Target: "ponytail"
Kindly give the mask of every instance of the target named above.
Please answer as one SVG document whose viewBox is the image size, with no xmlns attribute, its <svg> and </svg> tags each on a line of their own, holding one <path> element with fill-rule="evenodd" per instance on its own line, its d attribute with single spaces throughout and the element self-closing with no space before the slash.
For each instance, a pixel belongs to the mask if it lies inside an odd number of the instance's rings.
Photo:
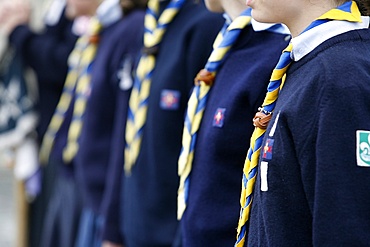
<svg viewBox="0 0 370 247">
<path fill-rule="evenodd" d="M 365 16 L 369 16 L 370 14 L 370 0 L 354 0 L 357 4 L 360 10 L 361 14 L 361 15 Z"/>
</svg>

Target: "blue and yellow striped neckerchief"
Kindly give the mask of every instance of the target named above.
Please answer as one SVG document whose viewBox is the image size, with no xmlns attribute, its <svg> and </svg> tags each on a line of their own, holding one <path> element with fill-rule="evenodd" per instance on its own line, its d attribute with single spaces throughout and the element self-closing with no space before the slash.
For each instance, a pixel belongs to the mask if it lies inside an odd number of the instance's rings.
<svg viewBox="0 0 370 247">
<path fill-rule="evenodd" d="M 145 18 L 144 49 L 137 68 L 135 81 L 132 90 L 129 101 L 129 105 L 125 135 L 126 141 L 126 146 L 124 152 L 125 161 L 124 162 L 124 166 L 125 174 L 129 176 L 139 154 L 142 139 L 143 131 L 146 121 L 148 105 L 148 99 L 150 92 L 151 82 L 151 78 L 156 65 L 156 54 L 160 44 L 169 24 L 170 24 L 184 4 L 187 0 L 171 0 L 171 1 L 159 16 L 159 0 L 149 0 Z"/>
<path fill-rule="evenodd" d="M 70 107 L 74 106 L 73 117 L 68 135 L 68 140 L 65 148 L 63 151 L 63 160 L 65 164 L 69 164 L 76 154 L 78 150 L 78 139 L 82 125 L 82 117 L 86 104 L 87 95 L 90 87 L 91 69 L 94 62 L 99 40 L 99 34 L 102 28 L 102 25 L 97 17 L 93 17 L 90 21 L 88 32 L 79 38 L 74 49 L 70 54 L 68 62 L 70 68 L 64 86 L 63 91 L 53 116 L 46 132 L 44 136 L 40 150 L 39 158 L 41 164 L 47 164 L 53 147 L 55 138 L 63 123 L 67 112 Z"/>
<path fill-rule="evenodd" d="M 248 8 L 238 16 L 235 20 L 230 23 L 227 18 L 223 27 L 216 38 L 213 45 L 213 50 L 205 66 L 205 69 L 201 70 L 195 80 L 195 85 L 189 99 L 185 119 L 182 140 L 182 147 L 178 162 L 178 173 L 180 177 L 180 182 L 178 192 L 178 219 L 180 219 L 186 207 L 187 201 L 190 176 L 193 160 L 195 146 L 198 132 L 203 116 L 204 111 L 206 107 L 209 94 L 213 84 L 216 74 L 221 67 L 230 50 L 239 38 L 240 34 L 245 27 L 251 23 L 251 9 Z"/>
<path fill-rule="evenodd" d="M 283 52 L 277 65 L 272 74 L 265 99 L 262 106 L 256 115 L 254 122 L 256 127 L 251 138 L 251 145 L 248 151 L 243 170 L 242 185 L 242 190 L 240 200 L 241 208 L 237 231 L 237 239 L 235 245 L 237 247 L 243 247 L 247 236 L 248 223 L 252 203 L 254 186 L 258 169 L 259 157 L 262 142 L 267 125 L 275 106 L 280 90 L 284 83 L 286 72 L 292 61 L 291 54 L 292 48 L 292 44 L 290 44 Z M 311 23 L 301 34 L 322 24 L 334 20 L 340 20 L 352 22 L 362 22 L 361 15 L 358 7 L 354 0 L 343 4 L 334 9 L 330 10 Z"/>
<path fill-rule="evenodd" d="M 99 6 L 95 15 L 90 19 L 88 29 L 78 40 L 68 59 L 69 70 L 67 75 L 62 94 L 50 123 L 43 139 L 40 151 L 40 163 L 45 164 L 47 163 L 54 144 L 54 140 L 65 119 L 69 107 L 73 107 L 73 117 L 69 127 L 66 146 L 63 151 L 63 160 L 65 164 L 69 164 L 78 152 L 79 146 L 79 139 L 83 125 L 83 117 L 87 103 L 88 98 L 92 89 L 91 86 L 91 74 L 96 54 L 99 44 L 99 35 L 103 28 L 111 25 L 119 20 L 123 15 L 122 9 L 118 1 L 103 1 Z"/>
</svg>

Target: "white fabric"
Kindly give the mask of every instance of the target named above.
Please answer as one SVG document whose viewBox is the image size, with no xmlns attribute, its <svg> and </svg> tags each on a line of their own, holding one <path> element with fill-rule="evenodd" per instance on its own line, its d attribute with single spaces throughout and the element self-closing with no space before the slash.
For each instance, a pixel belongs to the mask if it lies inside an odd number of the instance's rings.
<svg viewBox="0 0 370 247">
<path fill-rule="evenodd" d="M 123 14 L 123 13 L 119 0 L 104 0 L 99 6 L 96 12 L 96 15 L 100 22 L 104 27 L 106 27 L 112 24 L 122 18 Z M 72 28 L 73 33 L 78 36 L 85 34 L 88 30 L 89 25 L 90 17 L 86 16 L 80 16 L 76 18 L 75 19 Z"/>
<path fill-rule="evenodd" d="M 263 31 L 271 29 L 272 32 L 283 34 L 291 35 L 289 30 L 284 24 L 280 24 L 279 28 L 276 28 L 270 29 L 277 24 L 275 23 L 262 23 L 257 21 L 253 19 L 252 19 L 251 23 L 254 30 L 254 31 L 258 32 L 259 31 Z"/>
<path fill-rule="evenodd" d="M 362 17 L 362 23 L 355 22 L 341 21 L 330 21 L 315 27 L 292 39 L 293 49 L 291 55 L 293 60 L 297 61 L 301 59 L 313 50 L 322 43 L 327 40 L 333 37 L 338 35 L 352 30 L 363 29 L 367 29 L 369 25 L 369 17 L 365 16 L 367 17 Z M 321 35 L 316 35 L 319 33 Z"/>
<path fill-rule="evenodd" d="M 57 24 L 61 17 L 64 9 L 66 5 L 66 0 L 53 0 L 45 16 L 44 21 L 46 25 L 53 26 Z"/>
<path fill-rule="evenodd" d="M 28 134 L 33 131 L 37 123 L 38 119 L 37 115 L 34 113 L 28 113 L 27 115 L 21 116 L 17 122 L 17 126 L 15 128 L 0 135 L 0 150 L 6 149 L 8 148 L 15 147 L 21 144 L 21 143 Z"/>
<path fill-rule="evenodd" d="M 21 180 L 25 180 L 30 177 L 37 171 L 39 167 L 38 158 L 38 146 L 36 141 L 34 137 L 29 137 L 24 140 L 23 141 L 21 145 L 19 145 L 15 151 L 15 161 L 14 172 L 15 178 Z"/>
<path fill-rule="evenodd" d="M 96 13 L 99 20 L 102 24 L 104 26 L 108 26 L 117 21 L 123 16 L 123 14 L 121 6 L 119 0 L 104 0 L 99 6 Z"/>
</svg>

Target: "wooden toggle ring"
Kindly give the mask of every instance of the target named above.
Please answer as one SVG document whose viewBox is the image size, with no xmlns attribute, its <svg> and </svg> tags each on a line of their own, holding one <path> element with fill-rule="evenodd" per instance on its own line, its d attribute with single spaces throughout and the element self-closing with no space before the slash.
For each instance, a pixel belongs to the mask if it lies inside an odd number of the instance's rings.
<svg viewBox="0 0 370 247">
<path fill-rule="evenodd" d="M 93 35 L 89 37 L 89 42 L 92 44 L 98 44 L 100 39 L 99 36 L 100 35 Z"/>
<path fill-rule="evenodd" d="M 272 117 L 272 113 L 266 115 L 266 114 L 262 112 L 258 112 L 255 115 L 254 119 L 253 117 L 253 125 L 262 129 L 266 129 L 268 125 L 268 124 Z"/>
<path fill-rule="evenodd" d="M 203 81 L 206 85 L 211 86 L 212 86 L 215 79 L 215 75 L 207 70 L 206 69 L 202 69 L 197 75 L 194 80 L 195 85 L 199 85 L 200 81 Z"/>
</svg>

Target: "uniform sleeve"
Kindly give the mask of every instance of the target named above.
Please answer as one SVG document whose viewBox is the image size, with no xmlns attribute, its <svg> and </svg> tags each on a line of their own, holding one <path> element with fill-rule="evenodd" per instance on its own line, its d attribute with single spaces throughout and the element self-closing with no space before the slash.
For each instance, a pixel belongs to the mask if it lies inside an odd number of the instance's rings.
<svg viewBox="0 0 370 247">
<path fill-rule="evenodd" d="M 368 98 L 370 94 L 370 87 L 368 73 L 364 69 L 369 66 L 358 63 L 353 70 L 348 67 L 344 74 L 340 72 L 328 75 L 323 83 L 328 84 L 322 92 L 320 107 L 317 111 L 318 115 L 317 121 L 316 162 L 315 181 L 312 181 L 315 187 L 311 208 L 313 216 L 313 246 L 364 246 L 370 244 L 370 212 L 369 208 L 370 202 L 370 158 L 369 154 L 370 136 L 370 104 Z"/>
</svg>

